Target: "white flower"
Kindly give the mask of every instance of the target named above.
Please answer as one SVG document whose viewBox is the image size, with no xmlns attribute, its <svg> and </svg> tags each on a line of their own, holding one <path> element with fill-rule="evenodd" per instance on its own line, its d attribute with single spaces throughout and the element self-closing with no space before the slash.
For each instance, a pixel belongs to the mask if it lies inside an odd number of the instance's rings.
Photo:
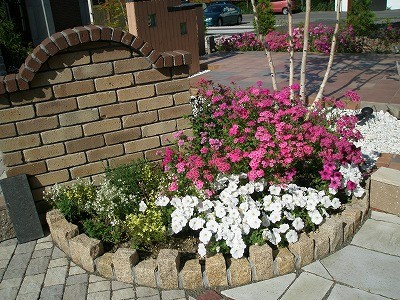
<svg viewBox="0 0 400 300">
<path fill-rule="evenodd" d="M 279 210 L 276 210 L 272 211 L 272 212 L 269 217 L 269 220 L 273 223 L 279 222 L 281 219 L 281 211 Z"/>
<path fill-rule="evenodd" d="M 246 222 L 250 227 L 254 229 L 258 229 L 259 228 L 261 224 L 261 220 L 259 219 L 260 211 L 256 209 L 252 209 L 248 211 L 245 214 L 243 222 L 243 224 L 246 220 Z"/>
<path fill-rule="evenodd" d="M 264 180 L 259 180 L 261 181 L 254 182 L 254 190 L 257 192 L 262 192 L 264 189 Z"/>
<path fill-rule="evenodd" d="M 170 202 L 170 204 L 176 208 L 181 207 L 182 205 L 182 201 L 181 199 L 177 197 L 173 197 Z"/>
<path fill-rule="evenodd" d="M 330 187 L 329 188 L 329 193 L 332 195 L 336 195 L 337 194 L 337 190 Z"/>
<path fill-rule="evenodd" d="M 277 228 L 273 228 L 272 231 L 272 232 L 274 236 L 275 241 L 275 245 L 278 245 L 281 241 L 281 236 L 279 230 Z"/>
<path fill-rule="evenodd" d="M 358 185 L 354 191 L 353 192 L 354 196 L 358 198 L 360 198 L 364 195 L 365 191 L 365 189 L 364 189 L 360 186 Z"/>
<path fill-rule="evenodd" d="M 341 205 L 341 203 L 339 199 L 338 198 L 334 198 L 332 201 L 332 206 L 334 209 L 338 209 Z"/>
<path fill-rule="evenodd" d="M 201 202 L 198 206 L 197 208 L 199 212 L 203 212 L 208 210 L 212 208 L 213 207 L 213 203 L 209 200 L 204 200 L 206 201 Z"/>
<path fill-rule="evenodd" d="M 277 186 L 273 186 L 273 185 L 269 187 L 269 190 L 270 194 L 274 195 L 278 195 L 276 196 L 280 195 L 281 189 L 281 187 Z"/>
<path fill-rule="evenodd" d="M 285 236 L 287 241 L 290 243 L 294 243 L 298 241 L 298 234 L 293 230 L 289 230 L 286 234 Z"/>
<path fill-rule="evenodd" d="M 147 207 L 146 203 L 143 201 L 142 200 L 139 204 L 139 211 L 142 212 L 146 211 Z"/>
<path fill-rule="evenodd" d="M 323 220 L 323 219 L 321 215 L 318 210 L 312 210 L 314 211 L 309 211 L 308 214 L 310 216 L 311 220 L 314 224 L 319 225 Z"/>
<path fill-rule="evenodd" d="M 295 229 L 295 230 L 299 231 L 303 229 L 304 228 L 304 224 L 303 220 L 299 217 L 296 217 L 293 222 L 292 225 Z"/>
<path fill-rule="evenodd" d="M 289 225 L 285 223 L 286 224 L 281 224 L 278 229 L 280 233 L 284 233 L 288 231 L 289 229 Z"/>
<path fill-rule="evenodd" d="M 215 220 L 211 220 L 206 223 L 206 228 L 210 230 L 211 232 L 216 233 L 218 229 L 219 225 Z"/>
<path fill-rule="evenodd" d="M 204 244 L 203 243 L 199 243 L 198 248 L 198 254 L 202 257 L 204 257 L 206 254 L 206 249 Z"/>
<path fill-rule="evenodd" d="M 196 217 L 196 218 L 191 219 L 189 222 L 189 227 L 194 230 L 198 230 L 202 228 L 203 228 L 204 224 L 205 224 L 205 220 L 201 218 Z"/>
<path fill-rule="evenodd" d="M 210 240 L 212 236 L 212 234 L 210 230 L 206 229 L 202 229 L 200 232 L 199 237 L 199 239 L 202 243 L 207 244 Z"/>
<path fill-rule="evenodd" d="M 166 196 L 162 196 L 158 197 L 155 201 L 155 204 L 158 206 L 166 206 L 170 201 L 170 199 Z"/>
</svg>

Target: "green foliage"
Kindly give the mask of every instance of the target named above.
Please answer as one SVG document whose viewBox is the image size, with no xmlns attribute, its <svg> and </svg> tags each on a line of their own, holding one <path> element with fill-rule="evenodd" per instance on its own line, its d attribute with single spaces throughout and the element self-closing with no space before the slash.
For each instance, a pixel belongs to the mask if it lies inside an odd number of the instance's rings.
<svg viewBox="0 0 400 300">
<path fill-rule="evenodd" d="M 18 32 L 17 34 L 14 23 L 7 18 L 7 14 L 4 6 L 0 4 L 0 46 L 2 50 L 2 54 L 5 60 L 5 64 L 7 65 L 8 71 L 14 71 L 19 69 L 19 67 L 26 58 L 26 57 L 31 50 L 31 47 L 23 41 L 21 36 Z"/>
<path fill-rule="evenodd" d="M 104 25 L 125 30 L 128 30 L 126 7 L 125 0 L 107 0 L 103 3 L 95 7 L 95 22 Z"/>
<path fill-rule="evenodd" d="M 117 244 L 124 240 L 124 235 L 121 226 L 113 226 L 105 223 L 101 220 L 91 219 L 87 219 L 82 222 L 84 230 L 87 235 L 92 238 L 98 239 L 106 243 Z"/>
<path fill-rule="evenodd" d="M 352 4 L 352 8 L 350 12 L 348 12 L 347 19 L 347 24 L 353 26 L 356 36 L 369 36 L 371 32 L 374 32 L 376 28 L 374 22 L 375 18 L 375 14 L 370 8 L 371 4 L 371 0 L 353 0 Z"/>
<path fill-rule="evenodd" d="M 259 0 L 257 6 L 256 5 L 256 10 L 258 18 L 258 27 L 259 25 L 258 32 L 259 34 L 266 35 L 269 31 L 273 30 L 276 22 L 275 16 L 272 10 L 272 8 L 269 0 Z M 257 28 L 257 24 L 254 24 L 254 27 Z"/>
</svg>

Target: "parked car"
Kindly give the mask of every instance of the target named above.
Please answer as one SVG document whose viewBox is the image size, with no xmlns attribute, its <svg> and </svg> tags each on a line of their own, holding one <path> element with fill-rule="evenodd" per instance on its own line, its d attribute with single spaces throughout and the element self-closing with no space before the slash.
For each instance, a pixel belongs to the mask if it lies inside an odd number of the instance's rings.
<svg viewBox="0 0 400 300">
<path fill-rule="evenodd" d="M 289 11 L 288 6 L 287 0 L 270 0 L 271 5 L 274 13 L 281 13 L 285 15 L 287 15 Z M 295 11 L 296 7 L 296 4 L 294 0 L 292 0 L 292 11 Z"/>
<path fill-rule="evenodd" d="M 204 19 L 207 26 L 219 26 L 233 24 L 242 24 L 242 14 L 240 8 L 232 4 L 211 4 L 204 9 Z"/>
</svg>

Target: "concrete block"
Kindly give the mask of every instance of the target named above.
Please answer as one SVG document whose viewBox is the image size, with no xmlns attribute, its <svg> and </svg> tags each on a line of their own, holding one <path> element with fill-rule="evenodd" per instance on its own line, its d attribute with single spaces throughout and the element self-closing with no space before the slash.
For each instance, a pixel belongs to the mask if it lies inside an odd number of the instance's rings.
<svg viewBox="0 0 400 300">
<path fill-rule="evenodd" d="M 329 253 L 330 247 L 330 243 L 329 236 L 326 231 L 321 231 L 319 228 L 317 231 L 313 232 L 309 235 L 314 241 L 314 259 L 320 259 L 328 255 Z"/>
<path fill-rule="evenodd" d="M 339 248 L 343 243 L 343 221 L 338 217 L 333 216 L 329 218 L 321 225 L 320 226 L 320 232 L 327 234 L 329 238 L 329 246 L 330 252 L 333 252 Z"/>
<path fill-rule="evenodd" d="M 371 208 L 377 210 L 400 216 L 400 171 L 398 170 L 382 167 L 372 174 L 371 179 L 371 194 L 370 198 L 371 202 Z"/>
<path fill-rule="evenodd" d="M 159 282 L 160 288 L 167 289 L 174 289 L 178 288 L 178 270 L 180 263 L 180 255 L 178 250 L 172 249 L 161 249 L 158 255 L 157 260 L 158 270 Z"/>
<path fill-rule="evenodd" d="M 231 286 L 238 286 L 250 283 L 251 281 L 251 268 L 249 262 L 246 258 L 235 259 L 231 258 L 229 262 L 229 269 L 228 276 L 229 282 Z"/>
<path fill-rule="evenodd" d="M 69 242 L 71 255 L 71 259 L 76 263 L 83 267 L 86 270 L 90 272 L 94 272 L 95 268 L 94 259 L 103 254 L 103 247 L 102 242 L 96 239 L 90 238 L 85 234 L 81 234 L 69 240 Z"/>
<path fill-rule="evenodd" d="M 155 259 L 151 258 L 146 260 L 140 262 L 135 266 L 134 270 L 135 276 L 135 280 L 138 285 L 142 285 L 144 286 L 157 288 L 155 272 L 157 268 L 157 262 Z"/>
<path fill-rule="evenodd" d="M 274 263 L 275 263 L 275 270 L 277 275 L 282 275 L 290 273 L 294 271 L 295 269 L 295 256 L 286 248 L 279 248 L 278 253 L 276 256 Z"/>
<path fill-rule="evenodd" d="M 181 272 L 182 286 L 185 289 L 198 289 L 203 287 L 203 284 L 201 266 L 199 260 L 195 259 L 193 259 L 185 262 Z"/>
<path fill-rule="evenodd" d="M 273 256 L 272 249 L 267 243 L 261 246 L 255 245 L 250 246 L 249 251 L 249 259 L 253 267 L 253 280 L 256 281 L 265 280 L 273 277 L 274 275 Z"/>
<path fill-rule="evenodd" d="M 300 269 L 304 266 L 310 264 L 314 259 L 314 240 L 303 233 L 304 234 L 301 234 L 297 242 L 295 243 L 289 243 L 289 249 L 295 256 L 295 265 L 296 269 Z"/>
<path fill-rule="evenodd" d="M 128 283 L 133 283 L 133 279 L 132 268 L 139 262 L 139 257 L 137 251 L 132 249 L 124 248 L 120 248 L 112 255 L 112 262 L 114 266 L 115 275 L 117 280 Z"/>
<path fill-rule="evenodd" d="M 113 256 L 112 253 L 108 253 L 108 252 L 99 257 L 95 260 L 96 265 L 96 269 L 100 276 L 111 279 L 114 277 L 113 270 L 113 264 L 112 260 Z"/>
<path fill-rule="evenodd" d="M 215 287 L 220 286 L 228 286 L 226 269 L 226 265 L 224 257 L 221 253 L 219 253 L 211 257 L 206 257 L 206 262 L 205 269 L 208 281 L 209 286 Z"/>
</svg>

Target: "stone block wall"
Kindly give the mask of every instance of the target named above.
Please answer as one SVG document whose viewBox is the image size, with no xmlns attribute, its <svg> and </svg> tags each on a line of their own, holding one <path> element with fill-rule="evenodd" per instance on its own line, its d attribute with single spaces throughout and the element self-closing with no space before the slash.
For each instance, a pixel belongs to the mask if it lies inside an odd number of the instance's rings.
<svg viewBox="0 0 400 300">
<path fill-rule="evenodd" d="M 170 142 L 164 140 L 177 131 L 187 129 L 189 123 L 181 116 L 191 114 L 188 73 L 192 55 L 185 51 L 157 52 L 150 44 L 127 32 L 111 28 L 90 25 L 67 30 L 52 35 L 35 48 L 21 67 L 18 74 L 10 74 L 0 78 L 0 161 L 6 177 L 26 173 L 40 214 L 46 209 L 41 201 L 44 189 L 56 183 L 72 181 L 78 178 L 98 179 L 108 165 L 112 167 L 140 158 L 151 160 L 161 159 L 156 154 Z"/>
</svg>

